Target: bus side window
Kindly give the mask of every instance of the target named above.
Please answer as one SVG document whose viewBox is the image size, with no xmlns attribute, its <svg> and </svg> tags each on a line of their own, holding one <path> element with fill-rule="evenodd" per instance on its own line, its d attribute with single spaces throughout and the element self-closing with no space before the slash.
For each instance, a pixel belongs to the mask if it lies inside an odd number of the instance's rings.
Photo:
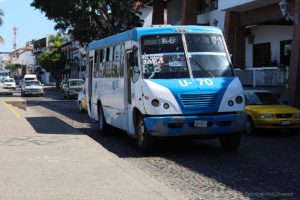
<svg viewBox="0 0 300 200">
<path fill-rule="evenodd" d="M 123 77 L 124 75 L 124 44 L 121 44 L 120 47 L 120 55 L 119 53 L 120 62 L 119 69 L 120 73 L 120 77 Z"/>
<path fill-rule="evenodd" d="M 105 77 L 107 78 L 111 78 L 112 76 L 112 68 L 111 64 L 109 60 L 110 56 L 110 48 L 106 48 L 106 57 L 105 62 L 106 60 L 105 67 Z"/>
</svg>

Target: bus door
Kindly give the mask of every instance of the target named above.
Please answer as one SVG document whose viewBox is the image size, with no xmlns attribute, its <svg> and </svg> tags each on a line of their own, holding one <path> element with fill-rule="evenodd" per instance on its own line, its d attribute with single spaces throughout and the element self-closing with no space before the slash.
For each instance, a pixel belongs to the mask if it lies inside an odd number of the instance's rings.
<svg viewBox="0 0 300 200">
<path fill-rule="evenodd" d="M 127 127 L 124 127 L 128 134 L 133 133 L 132 120 L 132 86 L 130 72 L 130 67 L 131 69 L 130 62 L 130 53 L 132 52 L 126 52 L 125 58 L 124 75 L 124 88 L 125 94 L 124 94 L 125 112 L 125 126 Z"/>
<path fill-rule="evenodd" d="M 89 116 L 93 118 L 92 112 L 91 108 L 92 110 L 92 90 L 93 68 L 93 57 L 91 57 L 89 58 L 88 75 L 88 79 L 86 80 L 87 82 L 87 100 L 88 112 Z"/>
</svg>

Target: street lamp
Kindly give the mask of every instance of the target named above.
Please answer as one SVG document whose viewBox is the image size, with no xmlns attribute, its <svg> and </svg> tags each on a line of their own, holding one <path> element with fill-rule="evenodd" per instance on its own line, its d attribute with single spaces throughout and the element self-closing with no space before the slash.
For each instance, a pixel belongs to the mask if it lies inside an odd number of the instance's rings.
<svg viewBox="0 0 300 200">
<path fill-rule="evenodd" d="M 286 0 L 280 0 L 280 2 L 278 3 L 283 16 L 284 16 L 287 21 L 290 20 L 294 22 L 296 24 L 298 24 L 299 20 L 299 13 L 296 13 L 292 15 L 287 12 L 287 10 L 288 4 Z"/>
</svg>

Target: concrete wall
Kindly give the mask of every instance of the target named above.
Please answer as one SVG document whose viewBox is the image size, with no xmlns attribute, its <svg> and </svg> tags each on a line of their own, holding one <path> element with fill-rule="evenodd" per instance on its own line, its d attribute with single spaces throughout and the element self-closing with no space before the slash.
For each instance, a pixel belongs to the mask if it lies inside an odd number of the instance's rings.
<svg viewBox="0 0 300 200">
<path fill-rule="evenodd" d="M 180 0 L 174 0 L 169 2 L 168 1 L 167 8 L 167 23 L 169 24 L 176 25 L 180 25 L 181 23 L 182 4 L 182 1 Z"/>
<path fill-rule="evenodd" d="M 140 19 L 144 20 L 144 26 L 151 26 L 152 24 L 152 18 L 153 8 L 148 8 L 146 7 L 141 9 L 142 14 L 140 15 Z"/>
<path fill-rule="evenodd" d="M 271 42 L 271 60 L 276 60 L 278 64 L 279 62 L 280 64 L 280 41 L 287 40 L 292 40 L 293 36 L 293 27 L 291 26 L 277 26 L 270 25 L 266 26 L 257 26 L 250 28 L 251 34 L 255 36 L 254 43 L 254 44 L 258 44 L 262 43 Z M 245 41 L 246 45 L 246 68 L 252 68 L 253 66 L 253 44 L 249 44 L 247 37 Z"/>
<path fill-rule="evenodd" d="M 219 5 L 218 3 L 219 10 L 224 10 L 234 7 L 249 3 L 257 1 L 255 0 L 219 0 Z"/>
<path fill-rule="evenodd" d="M 212 26 L 214 25 L 214 21 L 216 20 L 218 21 L 217 26 L 219 28 L 223 31 L 224 31 L 225 12 L 223 11 L 215 10 L 213 11 L 201 14 L 197 16 L 197 23 L 200 24 L 205 24 L 207 23 Z"/>
</svg>

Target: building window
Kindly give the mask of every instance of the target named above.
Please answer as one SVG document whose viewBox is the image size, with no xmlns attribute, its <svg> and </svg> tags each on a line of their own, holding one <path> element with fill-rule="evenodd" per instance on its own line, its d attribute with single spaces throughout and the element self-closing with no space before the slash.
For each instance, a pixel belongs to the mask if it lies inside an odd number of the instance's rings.
<svg viewBox="0 0 300 200">
<path fill-rule="evenodd" d="M 253 67 L 261 67 L 272 66 L 271 55 L 271 43 L 263 43 L 259 44 L 254 44 L 253 47 Z"/>
<path fill-rule="evenodd" d="M 281 41 L 280 44 L 280 66 L 284 67 L 289 66 L 290 66 L 291 49 L 291 46 L 292 40 L 284 40 L 286 41 Z"/>
</svg>

